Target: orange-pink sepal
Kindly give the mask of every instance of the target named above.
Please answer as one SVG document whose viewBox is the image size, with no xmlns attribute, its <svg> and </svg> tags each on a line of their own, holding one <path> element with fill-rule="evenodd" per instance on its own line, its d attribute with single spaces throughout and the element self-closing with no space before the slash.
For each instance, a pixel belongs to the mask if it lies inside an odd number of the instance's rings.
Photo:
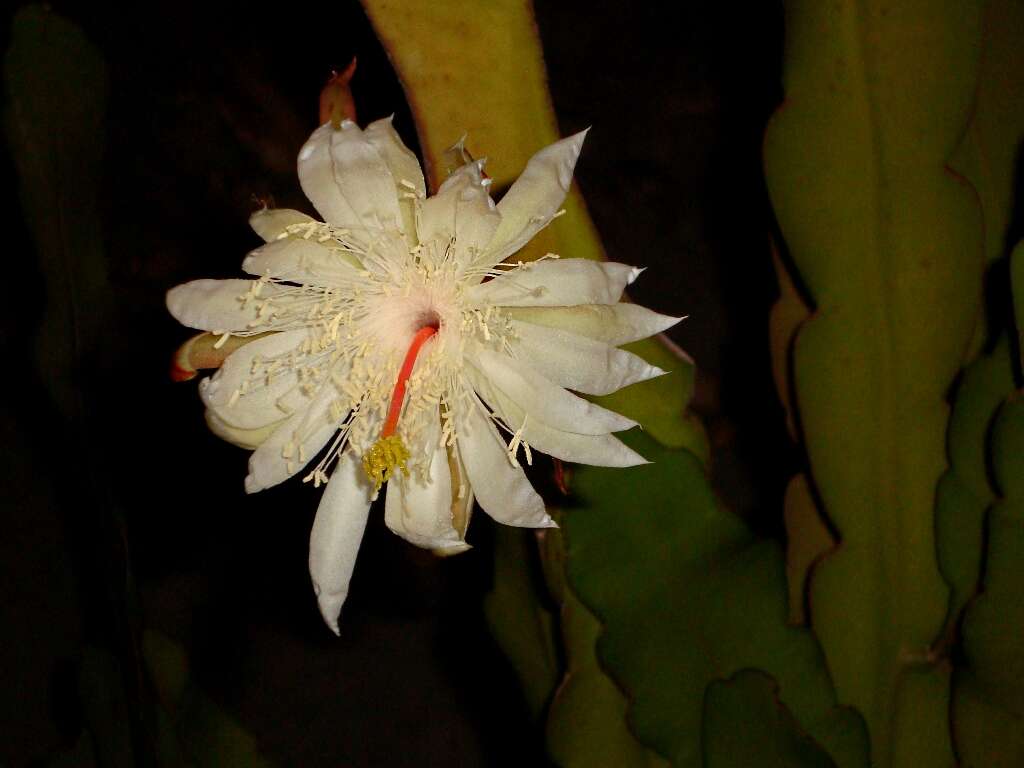
<svg viewBox="0 0 1024 768">
<path fill-rule="evenodd" d="M 173 381 L 178 382 L 191 380 L 203 369 L 217 369 L 231 353 L 248 343 L 266 335 L 262 334 L 240 337 L 230 336 L 222 342 L 220 336 L 205 332 L 194 336 L 179 347 L 172 360 L 170 368 L 170 376 Z"/>
<path fill-rule="evenodd" d="M 337 128 L 344 119 L 356 121 L 356 108 L 349 84 L 354 74 L 357 62 L 354 56 L 351 62 L 342 72 L 334 72 L 325 85 L 321 92 L 319 102 L 319 117 L 321 125 L 331 121 Z"/>
</svg>

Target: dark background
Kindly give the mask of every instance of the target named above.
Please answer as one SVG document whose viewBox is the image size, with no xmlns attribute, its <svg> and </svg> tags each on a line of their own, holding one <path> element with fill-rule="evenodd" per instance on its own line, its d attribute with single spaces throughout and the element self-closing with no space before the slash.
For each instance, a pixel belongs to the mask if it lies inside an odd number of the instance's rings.
<svg viewBox="0 0 1024 768">
<path fill-rule="evenodd" d="M 165 289 L 192 278 L 233 276 L 256 239 L 246 221 L 258 198 L 309 210 L 294 175 L 295 155 L 316 122 L 317 96 L 328 72 L 360 57 L 353 89 L 362 123 L 396 112 L 396 127 L 412 147 L 415 134 L 402 91 L 358 4 L 347 1 L 264 10 L 190 2 L 145 4 L 145 8 L 57 3 L 52 7 L 80 25 L 106 57 L 111 79 L 102 205 L 113 305 L 86 309 L 109 317 L 103 351 L 81 371 L 87 396 L 85 424 L 97 440 L 76 443 L 31 363 L 46 296 L 28 229 L 15 218 L 8 233 L 7 300 L 0 315 L 7 372 L 3 527 L 0 543 L 0 671 L 0 765 L 23 766 L 72 746 L 88 716 L 90 692 L 80 671 L 92 648 L 105 649 L 131 670 L 130 626 L 155 628 L 187 648 L 194 682 L 254 736 L 265 757 L 286 766 L 544 765 L 541 729 L 532 726 L 514 674 L 486 630 L 480 600 L 490 590 L 492 529 L 483 515 L 474 516 L 471 553 L 442 562 L 394 537 L 373 514 L 356 570 L 338 639 L 321 623 L 306 573 L 308 534 L 318 494 L 296 482 L 249 497 L 241 491 L 247 455 L 207 432 L 194 383 L 173 385 L 166 376 L 170 354 L 188 335 L 162 308 Z M 662 312 L 690 316 L 670 333 L 698 362 L 696 403 L 712 439 L 714 483 L 723 499 L 767 535 L 780 535 L 782 484 L 797 461 L 770 378 L 767 315 L 776 292 L 768 245 L 773 225 L 761 174 L 760 145 L 765 122 L 780 99 L 781 8 L 773 2 L 743 9 L 711 2 L 675 6 L 539 1 L 536 11 L 563 134 L 593 125 L 576 175 L 611 258 L 652 268 L 630 291 L 636 300 Z M 7 157 L 2 168 L 14 188 L 13 166 Z"/>
</svg>

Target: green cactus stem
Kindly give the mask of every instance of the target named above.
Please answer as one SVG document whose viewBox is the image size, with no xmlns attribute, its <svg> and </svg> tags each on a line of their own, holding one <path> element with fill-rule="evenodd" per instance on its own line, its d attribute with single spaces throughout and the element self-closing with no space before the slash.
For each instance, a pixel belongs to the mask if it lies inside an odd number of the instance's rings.
<svg viewBox="0 0 1024 768">
<path fill-rule="evenodd" d="M 931 648 L 946 615 L 948 590 L 936 562 L 933 512 L 935 487 L 945 467 L 944 440 L 948 409 L 945 398 L 969 345 L 980 306 L 984 257 L 981 215 L 975 191 L 947 169 L 947 161 L 965 131 L 975 92 L 980 46 L 981 4 L 920 0 L 895 5 L 877 0 L 824 3 L 795 0 L 788 3 L 784 77 L 785 101 L 770 123 L 765 140 L 765 163 L 770 195 L 793 262 L 811 297 L 813 314 L 799 329 L 792 348 L 795 391 L 812 477 L 840 543 L 814 570 L 810 587 L 811 624 L 822 644 L 840 702 L 855 706 L 868 721 L 874 766 L 950 765 L 953 759 L 948 726 L 948 672 Z"/>
</svg>

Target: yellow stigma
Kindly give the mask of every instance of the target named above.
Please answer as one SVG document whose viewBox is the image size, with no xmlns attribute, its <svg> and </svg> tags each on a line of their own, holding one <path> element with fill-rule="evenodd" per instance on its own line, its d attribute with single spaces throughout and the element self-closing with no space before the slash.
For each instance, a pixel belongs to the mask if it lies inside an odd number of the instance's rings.
<svg viewBox="0 0 1024 768">
<path fill-rule="evenodd" d="M 374 484 L 374 493 L 378 492 L 384 482 L 391 478 L 396 468 L 401 468 L 404 473 L 408 474 L 406 462 L 411 455 L 399 436 L 393 434 L 386 437 L 381 437 L 364 456 L 362 461 L 364 470 L 370 482 Z"/>
</svg>

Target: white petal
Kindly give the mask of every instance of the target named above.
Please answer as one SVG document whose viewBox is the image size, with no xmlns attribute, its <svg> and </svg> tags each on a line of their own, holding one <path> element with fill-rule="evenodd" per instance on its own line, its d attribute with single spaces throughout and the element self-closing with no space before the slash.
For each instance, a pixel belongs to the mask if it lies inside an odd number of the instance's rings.
<svg viewBox="0 0 1024 768">
<path fill-rule="evenodd" d="M 665 374 L 664 370 L 650 364 L 635 354 L 569 332 L 512 321 L 511 326 L 517 337 L 512 346 L 514 354 L 526 364 L 554 383 L 575 391 L 593 395 L 605 395 L 629 385 Z"/>
<path fill-rule="evenodd" d="M 440 185 L 438 193 L 471 188 L 478 191 L 482 190 L 486 192 L 489 184 L 483 170 L 486 164 L 486 157 L 465 162 L 450 172 L 448 176 Z M 495 207 L 492 201 L 491 207 Z"/>
<path fill-rule="evenodd" d="M 253 230 L 266 242 L 272 242 L 286 234 L 288 226 L 317 223 L 315 219 L 299 211 L 288 209 L 263 208 L 255 212 L 250 216 L 249 223 Z"/>
<path fill-rule="evenodd" d="M 659 314 L 637 304 L 620 303 L 609 305 L 584 305 L 569 307 L 511 307 L 506 310 L 513 319 L 541 326 L 563 330 L 615 346 L 643 339 L 666 330 L 683 319 Z"/>
<path fill-rule="evenodd" d="M 452 173 L 441 186 L 437 194 L 423 202 L 417 226 L 420 243 L 428 243 L 435 239 L 445 244 L 454 237 L 460 255 L 468 261 L 474 259 L 492 238 L 501 218 L 490 197 L 482 173 L 483 159 L 464 164 Z"/>
<path fill-rule="evenodd" d="M 339 460 L 325 489 L 318 508 L 310 536 L 309 568 L 313 586 L 323 618 L 335 634 L 339 634 L 338 617 L 346 597 L 356 559 L 367 521 L 372 489 L 364 475 L 359 462 L 350 452 L 346 452 Z"/>
<path fill-rule="evenodd" d="M 426 194 L 426 188 L 419 162 L 415 155 L 404 143 L 393 126 L 391 117 L 376 120 L 368 125 L 363 134 L 367 142 L 373 146 L 387 165 L 398 188 L 407 189 L 424 198 Z"/>
<path fill-rule="evenodd" d="M 357 268 L 361 267 L 360 263 L 348 252 L 309 240 L 289 237 L 271 242 L 250 252 L 243 261 L 242 269 L 250 274 L 310 285 L 333 287 L 351 285 L 353 280 L 358 280 Z"/>
<path fill-rule="evenodd" d="M 228 442 L 245 449 L 253 450 L 268 439 L 282 422 L 283 419 L 255 429 L 241 429 L 228 424 L 218 417 L 212 409 L 206 409 L 204 415 L 208 426 L 215 435 Z"/>
<path fill-rule="evenodd" d="M 521 527 L 556 527 L 554 522 L 546 512 L 543 501 L 530 484 L 521 467 L 511 462 L 507 454 L 507 448 L 494 425 L 475 402 L 462 403 L 459 408 L 457 429 L 458 449 L 477 500 L 486 513 L 498 522 Z"/>
<path fill-rule="evenodd" d="M 571 184 L 573 171 L 587 132 L 583 131 L 552 144 L 533 156 L 522 173 L 497 205 L 501 217 L 501 223 L 486 251 L 486 259 L 481 265 L 488 267 L 495 265 L 520 249 L 542 228 L 548 224 L 559 209 Z"/>
<path fill-rule="evenodd" d="M 520 407 L 470 368 L 470 376 L 474 386 L 483 398 L 502 419 L 511 430 L 520 430 L 521 438 L 533 448 L 560 460 L 596 466 L 619 467 L 630 467 L 648 463 L 645 459 L 612 435 L 583 435 L 555 429 L 544 423 L 534 414 L 527 415 Z"/>
<path fill-rule="evenodd" d="M 165 302 L 169 311 L 180 323 L 189 327 L 214 332 L 243 331 L 252 330 L 262 325 L 265 319 L 257 316 L 259 304 L 253 300 L 251 295 L 257 281 L 238 279 L 219 280 L 201 279 L 177 286 L 168 291 Z M 278 291 L 277 286 L 265 284 L 259 287 L 259 298 L 273 297 Z"/>
<path fill-rule="evenodd" d="M 452 487 L 452 520 L 453 526 L 458 533 L 460 540 L 465 540 L 467 530 L 472 514 L 475 499 L 471 483 L 457 445 L 445 445 L 445 451 L 448 461 Z M 461 547 L 452 547 L 434 551 L 449 554 L 455 554 L 469 549 L 470 545 L 466 544 Z"/>
<path fill-rule="evenodd" d="M 392 124 L 392 117 L 373 121 L 363 132 L 364 137 L 378 152 L 388 167 L 396 185 L 396 194 L 402 215 L 403 230 L 407 236 L 409 246 L 415 245 L 415 199 L 423 200 L 426 196 L 426 187 L 418 159 L 404 144 Z"/>
<path fill-rule="evenodd" d="M 332 414 L 331 405 L 339 395 L 333 381 L 327 381 L 313 398 L 308 407 L 297 411 L 281 424 L 273 434 L 254 451 L 249 460 L 249 473 L 245 480 L 246 493 L 254 493 L 280 483 L 302 470 L 324 447 L 338 429 L 338 421 Z"/>
<path fill-rule="evenodd" d="M 568 306 L 591 304 L 614 304 L 619 301 L 625 286 L 633 282 L 642 270 L 614 262 L 601 262 L 584 259 L 556 259 L 527 264 L 520 268 L 513 269 L 487 282 L 473 286 L 467 294 L 473 301 L 504 306 L 524 306 L 535 307 Z"/>
<path fill-rule="evenodd" d="M 394 179 L 380 154 L 365 138 L 362 131 L 352 121 L 344 121 L 337 130 L 328 122 L 317 129 L 302 148 L 298 160 L 298 172 L 303 191 L 326 221 L 331 225 L 349 230 L 357 242 L 369 243 L 383 230 L 400 228 L 401 220 Z"/>
<path fill-rule="evenodd" d="M 338 171 L 331 151 L 332 135 L 337 132 L 329 122 L 317 128 L 301 149 L 298 158 L 297 167 L 300 184 L 306 197 L 310 200 L 326 222 L 340 227 L 355 226 L 362 227 L 356 213 L 340 190 L 337 177 Z"/>
<path fill-rule="evenodd" d="M 451 473 L 446 449 L 438 444 L 440 433 L 439 416 L 435 416 L 426 443 L 432 451 L 429 467 L 429 481 L 423 484 L 415 474 L 406 475 L 400 471 L 388 482 L 385 507 L 385 522 L 392 531 L 416 546 L 431 548 L 465 547 L 465 543 L 453 526 Z"/>
<path fill-rule="evenodd" d="M 421 244 L 428 244 L 435 240 L 442 244 L 446 243 L 454 237 L 455 231 L 455 212 L 458 192 L 440 193 L 425 200 L 420 207 L 417 223 L 417 229 L 418 239 Z"/>
<path fill-rule="evenodd" d="M 297 359 L 300 347 L 310 337 L 306 328 L 292 331 L 271 334 L 242 346 L 226 358 L 220 369 L 212 377 L 201 380 L 199 388 L 200 396 L 207 407 L 215 412 L 219 419 L 233 427 L 243 429 L 257 429 L 286 418 L 296 406 L 293 398 L 289 400 L 290 410 L 281 399 L 298 388 L 299 381 L 293 367 L 287 364 L 270 377 L 254 376 L 254 362 L 272 358 Z M 308 398 L 302 396 L 298 402 L 308 402 Z"/>
<path fill-rule="evenodd" d="M 481 373 L 487 377 L 491 384 L 499 389 L 526 412 L 537 416 L 540 420 L 554 428 L 579 434 L 599 435 L 627 429 L 636 426 L 636 422 L 592 403 L 568 392 L 525 365 L 507 356 L 488 349 L 480 349 L 475 356 Z"/>
</svg>

